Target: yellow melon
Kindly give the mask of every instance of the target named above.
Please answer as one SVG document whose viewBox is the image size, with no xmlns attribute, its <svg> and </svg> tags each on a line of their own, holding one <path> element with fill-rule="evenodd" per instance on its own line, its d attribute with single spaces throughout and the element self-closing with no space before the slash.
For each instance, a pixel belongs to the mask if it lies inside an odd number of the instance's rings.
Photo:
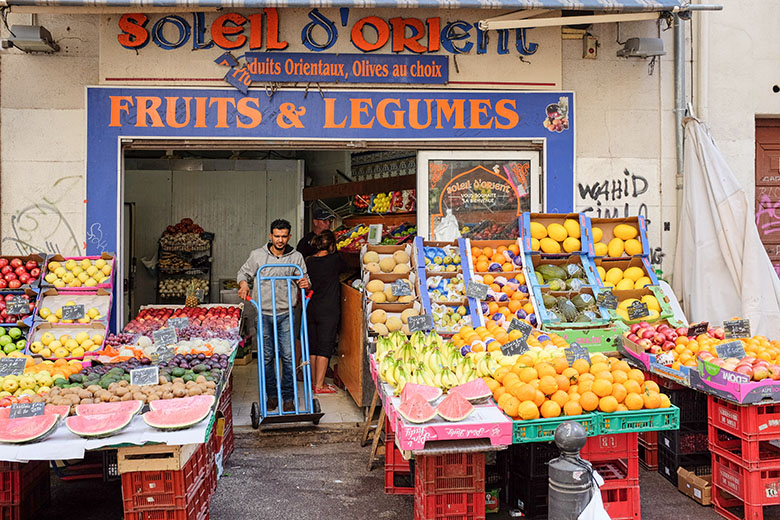
<svg viewBox="0 0 780 520">
<path fill-rule="evenodd" d="M 381 309 L 377 309 L 372 312 L 370 316 L 370 322 L 373 324 L 382 323 L 386 323 L 387 315 L 385 311 Z"/>
<path fill-rule="evenodd" d="M 563 225 L 567 232 L 569 236 L 575 238 L 579 239 L 581 235 L 581 231 L 580 226 L 578 221 L 573 219 L 566 219 L 563 224 Z"/>
<path fill-rule="evenodd" d="M 635 238 L 638 234 L 637 228 L 631 225 L 625 224 L 618 224 L 613 230 L 613 235 L 618 238 L 625 241 L 631 239 Z"/>
<path fill-rule="evenodd" d="M 568 233 L 566 229 L 563 225 L 557 223 L 553 223 L 547 226 L 547 235 L 552 239 L 558 242 L 562 242 L 568 237 Z"/>
<path fill-rule="evenodd" d="M 384 291 L 385 285 L 383 281 L 374 279 L 368 282 L 366 286 L 366 290 L 371 293 L 380 291 Z"/>
<path fill-rule="evenodd" d="M 367 251 L 363 257 L 363 263 L 367 265 L 367 264 L 372 263 L 378 263 L 379 261 L 379 256 L 377 252 L 373 251 Z"/>
<path fill-rule="evenodd" d="M 606 256 L 608 252 L 608 246 L 602 242 L 598 242 L 594 244 L 594 251 L 596 256 Z"/>
<path fill-rule="evenodd" d="M 601 266 L 597 266 L 597 270 L 601 280 L 604 281 L 605 279 L 606 274 L 606 270 Z"/>
<path fill-rule="evenodd" d="M 651 295 L 646 295 L 641 298 L 641 301 L 647 305 L 649 310 L 654 310 L 660 313 L 661 307 L 658 301 L 655 296 Z"/>
<path fill-rule="evenodd" d="M 600 242 L 603 236 L 603 231 L 601 228 L 597 227 L 592 227 L 592 232 L 594 244 Z"/>
<path fill-rule="evenodd" d="M 542 252 L 551 254 L 560 253 L 561 251 L 561 247 L 560 243 L 548 237 L 549 238 L 544 238 L 540 240 L 540 247 Z"/>
<path fill-rule="evenodd" d="M 636 266 L 632 266 L 624 269 L 623 277 L 629 279 L 633 282 L 635 282 L 644 275 L 644 270 L 641 268 Z"/>
<path fill-rule="evenodd" d="M 575 252 L 580 250 L 581 246 L 580 241 L 576 238 L 569 236 L 563 242 L 563 250 L 569 253 Z"/>
<path fill-rule="evenodd" d="M 643 251 L 642 244 L 638 240 L 634 239 L 630 239 L 625 241 L 625 250 L 627 254 L 632 256 L 635 255 L 641 255 Z"/>
<path fill-rule="evenodd" d="M 645 276 L 641 277 L 635 281 L 635 285 L 634 287 L 635 289 L 639 289 L 643 288 L 647 285 L 652 285 L 652 281 L 649 277 Z"/>
<path fill-rule="evenodd" d="M 530 222 L 530 231 L 531 237 L 537 240 L 540 240 L 547 237 L 547 230 L 544 225 L 537 222 Z"/>
<path fill-rule="evenodd" d="M 624 252 L 624 243 L 622 239 L 616 237 L 609 241 L 608 247 L 608 256 L 614 258 L 622 256 Z"/>
<path fill-rule="evenodd" d="M 531 241 L 531 245 L 532 251 L 539 251 L 540 249 L 540 243 L 538 239 L 534 238 L 532 238 Z"/>
<path fill-rule="evenodd" d="M 632 290 L 634 287 L 634 282 L 627 278 L 625 278 L 616 283 L 615 289 L 619 290 Z"/>
<path fill-rule="evenodd" d="M 385 257 L 380 260 L 379 266 L 382 271 L 386 273 L 391 273 L 395 267 L 396 263 L 393 257 Z"/>
<path fill-rule="evenodd" d="M 605 275 L 604 280 L 609 283 L 616 284 L 622 280 L 624 276 L 623 271 L 618 267 L 613 267 L 608 270 Z"/>
</svg>

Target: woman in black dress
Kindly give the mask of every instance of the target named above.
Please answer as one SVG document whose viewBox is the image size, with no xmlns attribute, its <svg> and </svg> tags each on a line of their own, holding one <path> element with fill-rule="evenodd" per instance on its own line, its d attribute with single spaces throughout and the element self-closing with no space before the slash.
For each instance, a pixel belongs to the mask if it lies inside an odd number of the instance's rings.
<svg viewBox="0 0 780 520">
<path fill-rule="evenodd" d="M 334 393 L 338 390 L 331 384 L 325 385 L 324 380 L 331 356 L 335 353 L 336 341 L 340 318 L 340 274 L 347 270 L 347 265 L 336 250 L 335 236 L 331 231 L 326 230 L 314 237 L 311 243 L 316 252 L 305 259 L 308 274 L 314 292 L 306 308 L 308 331 L 310 362 L 312 369 L 312 382 L 315 394 Z"/>
</svg>

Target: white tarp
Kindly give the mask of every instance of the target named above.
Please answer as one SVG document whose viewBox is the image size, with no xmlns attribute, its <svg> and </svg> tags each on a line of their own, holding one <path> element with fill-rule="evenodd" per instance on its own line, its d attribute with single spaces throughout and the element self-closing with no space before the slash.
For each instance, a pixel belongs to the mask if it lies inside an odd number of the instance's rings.
<svg viewBox="0 0 780 520">
<path fill-rule="evenodd" d="M 748 197 L 727 164 L 704 124 L 690 117 L 685 124 L 685 178 L 682 209 L 674 266 L 673 289 L 681 299 L 690 322 L 707 321 L 719 325 L 723 321 L 737 316 L 750 319 L 752 333 L 765 335 L 771 339 L 780 338 L 780 281 L 761 242 Z"/>
</svg>

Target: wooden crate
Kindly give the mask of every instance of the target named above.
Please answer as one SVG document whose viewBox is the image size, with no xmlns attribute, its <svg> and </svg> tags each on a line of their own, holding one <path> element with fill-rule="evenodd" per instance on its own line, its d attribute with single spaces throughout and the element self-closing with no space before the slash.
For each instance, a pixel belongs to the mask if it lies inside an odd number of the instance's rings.
<svg viewBox="0 0 780 520">
<path fill-rule="evenodd" d="M 173 445 L 159 444 L 151 444 L 149 445 L 117 448 L 117 464 L 119 474 L 138 471 L 162 471 L 183 469 L 186 463 L 202 444 Z"/>
</svg>

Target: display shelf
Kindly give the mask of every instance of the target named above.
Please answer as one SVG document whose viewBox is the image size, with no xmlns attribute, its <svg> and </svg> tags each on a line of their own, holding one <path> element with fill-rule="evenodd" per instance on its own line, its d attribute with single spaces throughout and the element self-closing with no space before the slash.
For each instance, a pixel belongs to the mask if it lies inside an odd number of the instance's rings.
<svg viewBox="0 0 780 520">
<path fill-rule="evenodd" d="M 212 284 L 212 264 L 213 242 L 213 234 L 212 238 L 208 241 L 209 245 L 208 249 L 188 250 L 168 250 L 158 243 L 158 256 L 156 290 L 156 303 L 183 301 L 186 299 L 186 295 L 180 296 L 163 296 L 159 293 L 162 280 L 168 280 L 175 277 L 183 278 L 200 279 L 208 277 L 208 287 L 210 288 Z M 191 259 L 201 258 L 205 256 L 209 259 L 203 265 L 180 269 L 161 269 L 159 261 L 164 253 L 182 255 L 192 255 Z M 203 301 L 209 302 L 209 291 L 203 290 Z"/>
<path fill-rule="evenodd" d="M 417 220 L 415 211 L 406 213 L 393 213 L 377 214 L 373 213 L 355 214 L 343 218 L 342 221 L 346 226 L 354 226 L 358 224 L 381 224 L 391 226 L 395 226 L 406 223 L 416 224 Z"/>
<path fill-rule="evenodd" d="M 417 181 L 416 175 L 405 175 L 407 176 L 391 177 L 351 182 L 332 185 L 307 187 L 303 191 L 303 201 L 309 201 L 324 200 L 347 197 L 358 194 L 369 193 L 377 193 L 410 189 L 415 189 Z"/>
</svg>

